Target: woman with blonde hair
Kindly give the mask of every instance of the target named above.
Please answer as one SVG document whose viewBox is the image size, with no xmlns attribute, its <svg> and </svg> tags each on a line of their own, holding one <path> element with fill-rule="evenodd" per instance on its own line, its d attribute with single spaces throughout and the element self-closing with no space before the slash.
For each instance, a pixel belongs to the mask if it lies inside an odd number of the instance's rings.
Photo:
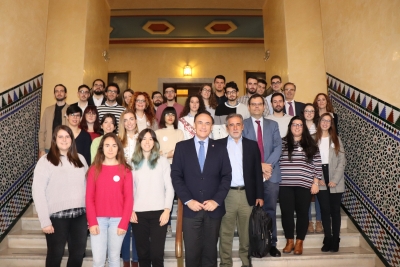
<svg viewBox="0 0 400 267">
<path fill-rule="evenodd" d="M 133 90 L 128 88 L 128 89 L 125 90 L 123 94 L 123 98 L 122 105 L 123 107 L 128 108 L 131 101 L 132 95 L 133 97 L 134 92 Z"/>
<path fill-rule="evenodd" d="M 87 217 L 88 221 L 91 240 L 91 245 L 93 256 L 93 267 L 104 266 L 106 255 L 108 255 L 109 267 L 120 267 L 120 255 L 122 243 L 127 230 L 133 205 L 133 198 L 132 187 L 133 181 L 131 167 L 126 162 L 124 155 L 122 143 L 114 133 L 108 133 L 103 136 L 100 143 L 93 163 L 88 172 L 86 194 Z"/>
<path fill-rule="evenodd" d="M 341 221 L 340 208 L 342 195 L 345 189 L 345 183 L 344 172 L 346 163 L 344 147 L 339 137 L 336 133 L 335 124 L 332 123 L 334 118 L 331 113 L 325 113 L 320 116 L 317 128 L 316 139 L 321 155 L 322 163 L 323 179 L 319 183 L 319 189 L 318 198 L 320 202 L 322 222 L 324 229 L 324 239 L 321 251 L 326 252 L 338 252 L 339 248 Z"/>
<path fill-rule="evenodd" d="M 137 122 L 138 131 L 140 132 L 146 128 L 150 128 L 154 130 L 158 129 L 156 117 L 155 117 L 153 104 L 149 96 L 146 92 L 135 92 L 132 97 L 129 107 L 129 109 L 133 110 L 136 116 Z"/>
<path fill-rule="evenodd" d="M 159 267 L 164 266 L 164 250 L 166 237 L 167 223 L 169 219 L 173 202 L 174 192 L 172 185 L 170 174 L 170 165 L 167 159 L 159 154 L 160 147 L 155 132 L 151 129 L 147 128 L 140 132 L 137 141 L 134 154 L 132 158 L 134 181 L 134 197 L 135 201 L 131 217 L 132 227 L 136 240 L 137 250 L 139 258 L 139 266 L 144 267 Z"/>
<path fill-rule="evenodd" d="M 127 109 L 121 115 L 119 123 L 119 137 L 123 146 L 125 159 L 128 164 L 131 165 L 131 159 L 135 148 L 138 135 L 138 132 L 135 113 L 131 110 Z M 124 267 L 131 266 L 130 246 L 132 249 L 132 267 L 138 267 L 138 258 L 134 234 L 132 232 L 132 228 L 130 222 L 128 226 L 127 232 L 123 241 L 121 251 Z"/>
</svg>

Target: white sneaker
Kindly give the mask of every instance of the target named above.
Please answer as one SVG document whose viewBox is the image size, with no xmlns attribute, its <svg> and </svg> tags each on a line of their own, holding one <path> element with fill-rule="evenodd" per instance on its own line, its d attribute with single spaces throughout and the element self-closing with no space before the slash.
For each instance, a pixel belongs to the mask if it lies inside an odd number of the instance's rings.
<svg viewBox="0 0 400 267">
<path fill-rule="evenodd" d="M 172 237 L 172 230 L 171 225 L 168 225 L 167 228 L 167 232 L 166 237 Z"/>
</svg>

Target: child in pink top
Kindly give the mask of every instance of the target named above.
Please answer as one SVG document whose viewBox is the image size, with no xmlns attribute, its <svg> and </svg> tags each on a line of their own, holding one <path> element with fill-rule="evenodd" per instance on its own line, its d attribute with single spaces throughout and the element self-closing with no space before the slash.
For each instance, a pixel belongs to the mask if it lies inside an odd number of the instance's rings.
<svg viewBox="0 0 400 267">
<path fill-rule="evenodd" d="M 91 244 L 93 256 L 93 266 L 103 266 L 106 259 L 106 254 L 108 254 L 109 262 L 109 267 L 119 266 L 121 246 L 127 229 L 133 206 L 133 181 L 131 167 L 126 163 L 122 144 L 118 137 L 113 133 L 109 133 L 103 136 L 93 163 L 88 173 L 86 193 L 86 204 L 87 216 L 91 238 Z"/>
</svg>

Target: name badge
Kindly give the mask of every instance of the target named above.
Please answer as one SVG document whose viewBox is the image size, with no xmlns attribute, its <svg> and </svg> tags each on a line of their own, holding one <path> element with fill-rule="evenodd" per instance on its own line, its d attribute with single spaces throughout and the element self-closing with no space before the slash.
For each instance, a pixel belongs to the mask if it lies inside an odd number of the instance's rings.
<svg viewBox="0 0 400 267">
<path fill-rule="evenodd" d="M 120 181 L 120 177 L 117 175 L 113 177 L 113 179 L 115 182 L 119 182 Z"/>
</svg>

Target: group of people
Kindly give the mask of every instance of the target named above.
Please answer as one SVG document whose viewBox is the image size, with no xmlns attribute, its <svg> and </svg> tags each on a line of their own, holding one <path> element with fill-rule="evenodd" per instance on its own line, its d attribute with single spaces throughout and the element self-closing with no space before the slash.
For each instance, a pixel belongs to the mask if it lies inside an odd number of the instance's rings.
<svg viewBox="0 0 400 267">
<path fill-rule="evenodd" d="M 239 97 L 239 88 L 235 82 L 226 83 L 224 75 L 216 75 L 213 86 L 208 83 L 200 87 L 198 93 L 187 97 L 184 107 L 176 102 L 176 90 L 172 87 L 166 87 L 163 93 L 156 91 L 151 96 L 145 92 L 135 92 L 130 89 L 123 92 L 123 104 L 119 105 L 116 100 L 120 92 L 118 85 L 113 83 L 106 85 L 100 78 L 94 81 L 91 89 L 84 84 L 78 88 L 79 102 L 68 106 L 65 102 L 68 88 L 61 84 L 55 85 L 54 92 L 57 103 L 44 111 L 39 132 L 39 160 L 34 172 L 32 192 L 42 229 L 46 236 L 48 250 L 45 266 L 60 266 L 66 241 L 69 252 L 68 266 L 81 266 L 86 248 L 87 230 L 90 234 L 94 266 L 104 266 L 108 254 L 108 266 L 119 266 L 120 254 L 126 266 L 163 266 L 166 236 L 172 236 L 171 215 L 175 194 L 183 203 L 183 230 L 186 266 L 217 266 L 218 251 L 217 244 L 219 239 L 220 266 L 232 266 L 232 243 L 236 228 L 239 236 L 239 255 L 243 266 L 249 266 L 249 218 L 254 205 L 262 206 L 273 222 L 271 247 L 269 254 L 273 257 L 280 257 L 281 253 L 277 248 L 276 207 L 279 199 L 282 217 L 282 224 L 287 242 L 282 253 L 303 254 L 303 242 L 312 222 L 309 213 L 312 196 L 317 196 L 324 233 L 322 252 L 338 252 L 340 239 L 340 206 L 344 185 L 345 158 L 343 145 L 338 135 L 338 120 L 328 96 L 323 93 L 318 94 L 312 103 L 305 104 L 294 100 L 296 85 L 290 82 L 282 85 L 280 76 L 272 76 L 270 89 L 265 80 L 249 77 L 246 81 L 246 95 Z M 296 240 L 293 234 L 296 226 Z"/>
</svg>

